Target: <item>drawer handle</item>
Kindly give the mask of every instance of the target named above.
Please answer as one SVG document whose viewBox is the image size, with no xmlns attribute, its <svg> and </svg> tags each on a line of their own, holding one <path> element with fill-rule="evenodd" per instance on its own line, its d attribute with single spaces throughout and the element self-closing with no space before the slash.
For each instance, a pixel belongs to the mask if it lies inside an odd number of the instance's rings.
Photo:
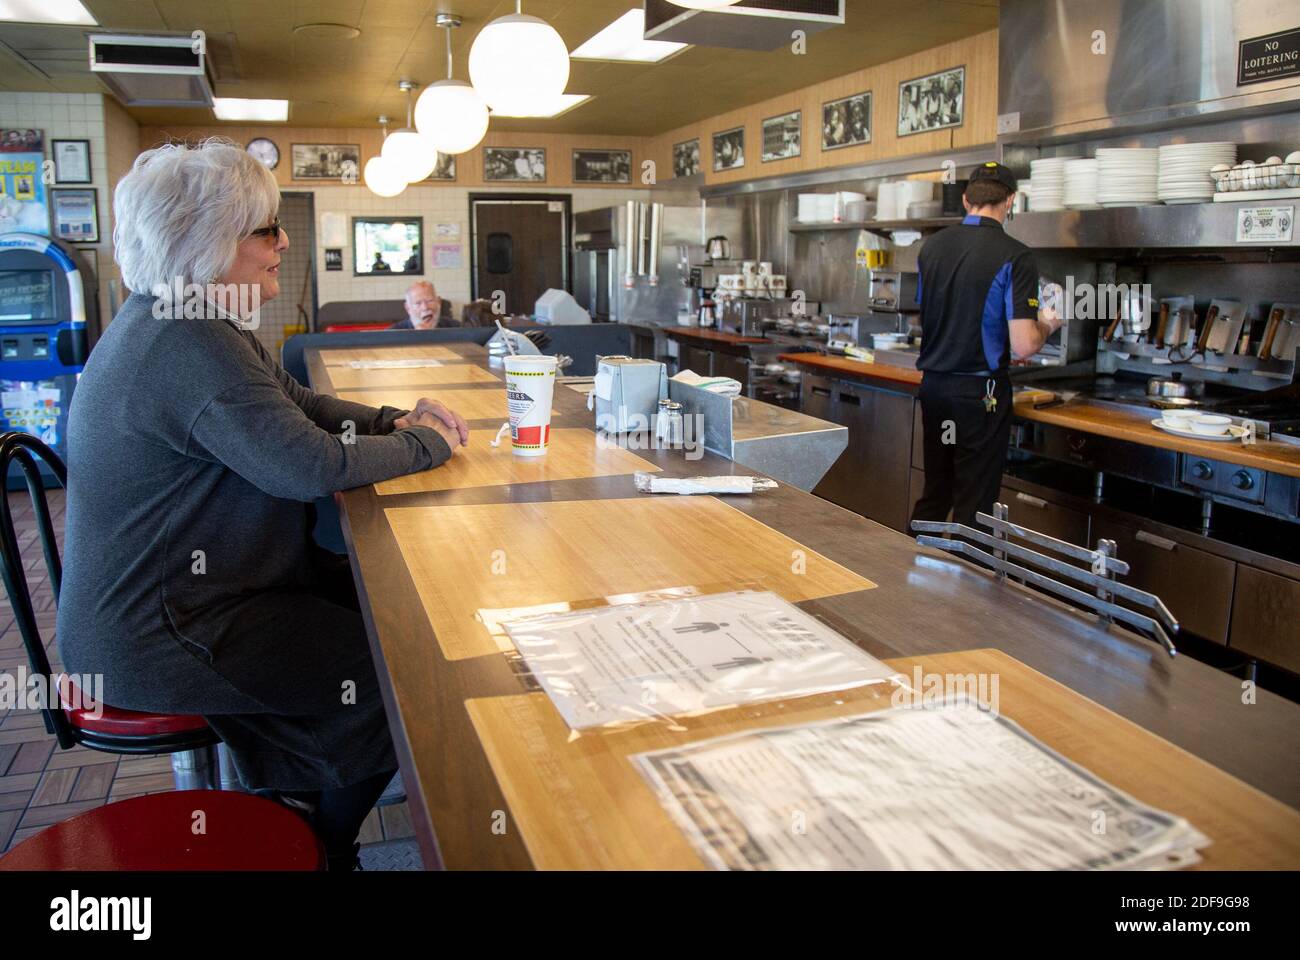
<svg viewBox="0 0 1300 960">
<path fill-rule="evenodd" d="M 1143 531 L 1139 531 L 1135 534 L 1137 540 L 1167 551 L 1173 551 L 1177 546 L 1177 542 Z"/>
<path fill-rule="evenodd" d="M 1017 501 L 1039 508 L 1044 508 L 1048 505 L 1046 500 L 1032 496 L 1022 492 L 1017 492 L 1015 496 Z"/>
<path fill-rule="evenodd" d="M 860 396 L 853 394 L 848 394 L 841 392 L 839 394 L 839 401 L 843 403 L 860 406 L 862 401 Z"/>
<path fill-rule="evenodd" d="M 812 386 L 811 389 L 814 395 L 826 397 L 831 397 L 831 391 L 827 388 Z"/>
</svg>

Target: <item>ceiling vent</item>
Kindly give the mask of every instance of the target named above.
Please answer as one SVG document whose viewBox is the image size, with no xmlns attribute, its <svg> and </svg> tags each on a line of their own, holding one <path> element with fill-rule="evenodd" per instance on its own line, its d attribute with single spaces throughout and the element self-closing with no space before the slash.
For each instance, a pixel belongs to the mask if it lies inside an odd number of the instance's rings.
<svg viewBox="0 0 1300 960">
<path fill-rule="evenodd" d="M 120 102 L 128 106 L 211 107 L 213 102 L 212 77 L 204 45 L 189 36 L 138 36 L 94 34 L 89 36 L 90 69 Z"/>
<path fill-rule="evenodd" d="M 665 0 L 645 0 L 645 39 L 685 43 L 693 45 L 769 51 L 793 42 L 792 32 L 800 30 L 808 35 L 845 23 L 844 0 L 745 0 L 735 5 L 711 11 L 691 10 Z"/>
</svg>

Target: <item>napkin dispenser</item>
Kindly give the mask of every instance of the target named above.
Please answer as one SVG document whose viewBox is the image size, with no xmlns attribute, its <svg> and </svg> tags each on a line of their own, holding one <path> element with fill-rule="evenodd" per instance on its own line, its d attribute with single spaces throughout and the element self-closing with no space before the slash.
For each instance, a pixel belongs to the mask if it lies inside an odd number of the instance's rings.
<svg viewBox="0 0 1300 960">
<path fill-rule="evenodd" d="M 620 356 L 600 357 L 592 391 L 588 397 L 588 408 L 595 410 L 597 428 L 609 434 L 648 431 L 652 428 L 660 400 L 668 396 L 666 365 L 658 361 Z"/>
</svg>

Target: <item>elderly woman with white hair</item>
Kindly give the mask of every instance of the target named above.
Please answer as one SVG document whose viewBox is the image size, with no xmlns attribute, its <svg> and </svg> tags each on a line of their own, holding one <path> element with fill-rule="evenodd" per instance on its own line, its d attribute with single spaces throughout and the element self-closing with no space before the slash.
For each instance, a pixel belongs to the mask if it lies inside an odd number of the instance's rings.
<svg viewBox="0 0 1300 960">
<path fill-rule="evenodd" d="M 224 141 L 208 141 L 194 148 L 170 145 L 144 152 L 115 189 L 114 245 L 124 282 L 132 292 L 88 359 L 70 411 L 65 570 L 57 632 L 65 667 L 72 672 L 104 675 L 104 700 L 126 710 L 204 715 L 229 748 L 244 785 L 291 803 L 311 818 L 334 868 L 355 866 L 359 826 L 397 768 L 384 708 L 347 564 L 312 544 L 308 503 L 333 492 L 439 466 L 468 441 L 466 421 L 436 401 L 421 400 L 414 411 L 370 407 L 316 394 L 295 382 L 249 332 L 259 304 L 279 294 L 279 264 L 289 242 L 278 221 L 279 190 L 271 173 L 239 147 Z"/>
</svg>

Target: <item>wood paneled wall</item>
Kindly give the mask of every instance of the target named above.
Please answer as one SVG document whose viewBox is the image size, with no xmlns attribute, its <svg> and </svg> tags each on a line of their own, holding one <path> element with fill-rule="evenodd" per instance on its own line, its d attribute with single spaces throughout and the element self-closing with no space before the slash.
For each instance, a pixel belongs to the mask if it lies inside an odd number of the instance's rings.
<svg viewBox="0 0 1300 960">
<path fill-rule="evenodd" d="M 649 138 L 620 136 L 503 132 L 489 132 L 483 143 L 488 146 L 546 149 L 547 180 L 543 182 L 494 181 L 486 185 L 482 177 L 483 147 L 457 156 L 457 180 L 426 184 L 432 186 L 477 187 L 487 185 L 498 187 L 590 187 L 641 188 L 641 162 L 645 157 Z M 260 136 L 275 141 L 280 151 L 280 162 L 274 172 L 279 183 L 284 189 L 302 189 L 322 185 L 322 181 L 291 179 L 291 143 L 346 143 L 360 145 L 362 168 L 368 159 L 378 154 L 382 144 L 382 134 L 379 128 L 313 128 L 265 125 L 227 125 L 204 127 L 140 127 L 140 149 L 145 150 L 169 140 L 195 141 L 208 137 L 226 137 L 243 145 Z M 572 181 L 574 149 L 593 149 L 630 150 L 632 154 L 632 182 L 628 184 L 604 184 Z"/>
<path fill-rule="evenodd" d="M 705 184 L 721 184 L 991 143 L 996 140 L 998 57 L 997 31 L 991 31 L 846 75 L 673 130 L 652 139 L 648 151 L 663 179 L 672 176 L 672 145 L 699 137 Z M 960 66 L 966 67 L 964 121 L 960 127 L 897 137 L 899 83 Z M 825 151 L 821 150 L 821 104 L 868 91 L 872 93 L 871 143 Z M 762 120 L 795 110 L 802 110 L 802 152 L 800 157 L 762 163 Z M 712 134 L 743 126 L 745 131 L 745 165 L 737 169 L 719 172 L 713 170 Z"/>
<path fill-rule="evenodd" d="M 484 145 L 541 148 L 547 150 L 547 181 L 517 186 L 591 187 L 628 185 L 574 184 L 572 177 L 572 152 L 575 148 L 624 149 L 632 151 L 632 187 L 642 187 L 642 160 L 654 160 L 659 182 L 672 178 L 672 145 L 699 137 L 706 184 L 720 184 L 991 143 L 996 139 L 998 31 L 990 31 L 900 59 L 871 67 L 651 137 L 607 136 L 506 132 L 489 132 Z M 282 187 L 303 189 L 320 181 L 295 181 L 290 178 L 290 144 L 295 143 L 358 143 L 363 162 L 378 153 L 383 139 L 378 128 L 307 128 L 269 125 L 221 126 L 183 128 L 140 127 L 140 149 L 147 149 L 169 138 L 191 140 L 223 135 L 243 144 L 258 136 L 270 138 L 280 147 L 281 163 L 274 173 Z M 903 137 L 897 136 L 899 83 L 959 66 L 965 66 L 964 120 L 961 126 Z M 821 104 L 868 91 L 872 91 L 872 142 L 823 152 L 821 142 Z M 762 120 L 798 109 L 802 112 L 802 154 L 798 158 L 762 163 Z M 745 164 L 736 170 L 713 172 L 712 134 L 741 126 L 745 129 Z M 483 187 L 481 147 L 457 158 L 457 180 L 449 186 Z"/>
</svg>

